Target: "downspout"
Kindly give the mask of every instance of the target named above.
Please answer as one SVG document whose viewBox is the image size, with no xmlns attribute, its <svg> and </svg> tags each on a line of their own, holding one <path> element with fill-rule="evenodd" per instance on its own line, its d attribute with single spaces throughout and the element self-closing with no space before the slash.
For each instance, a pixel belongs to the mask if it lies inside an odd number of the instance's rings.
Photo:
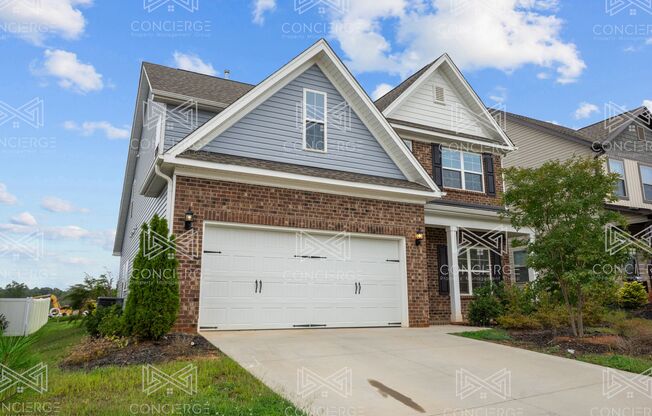
<svg viewBox="0 0 652 416">
<path fill-rule="evenodd" d="M 162 178 L 167 182 L 166 207 L 166 217 L 170 231 L 172 234 L 173 225 L 172 221 L 174 209 L 172 205 L 173 186 L 173 182 L 172 178 L 164 174 L 160 169 L 159 164 L 155 162 L 154 168 L 156 175 Z"/>
</svg>

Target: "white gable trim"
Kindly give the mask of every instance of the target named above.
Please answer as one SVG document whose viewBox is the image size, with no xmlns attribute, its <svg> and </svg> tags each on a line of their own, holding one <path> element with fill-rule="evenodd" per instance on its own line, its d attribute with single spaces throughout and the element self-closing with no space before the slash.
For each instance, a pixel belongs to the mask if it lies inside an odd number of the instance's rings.
<svg viewBox="0 0 652 416">
<path fill-rule="evenodd" d="M 464 93 L 475 103 L 504 142 L 505 146 L 511 151 L 516 149 L 514 144 L 496 122 L 484 105 L 479 97 L 447 54 L 443 54 L 414 82 L 391 103 L 384 109 L 383 114 L 390 119 L 392 115 L 413 92 L 419 89 L 434 72 L 444 64 L 447 64 L 464 87 Z"/>
<path fill-rule="evenodd" d="M 167 154 L 177 156 L 189 149 L 196 150 L 200 149 L 290 82 L 313 65 L 317 65 L 358 114 L 363 122 L 407 179 L 429 187 L 441 197 L 442 193 L 429 175 L 403 143 L 401 139 L 355 79 L 330 47 L 325 40 L 321 39 L 294 59 L 259 84 L 234 103 L 168 150 Z M 348 94 L 344 86 L 353 92 Z"/>
</svg>

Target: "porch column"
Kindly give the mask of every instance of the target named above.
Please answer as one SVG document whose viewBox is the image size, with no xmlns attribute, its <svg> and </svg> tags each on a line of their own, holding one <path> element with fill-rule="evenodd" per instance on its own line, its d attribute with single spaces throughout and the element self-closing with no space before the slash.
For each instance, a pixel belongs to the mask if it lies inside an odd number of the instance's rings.
<svg viewBox="0 0 652 416">
<path fill-rule="evenodd" d="M 451 306 L 451 322 L 463 322 L 462 314 L 459 279 L 458 254 L 458 237 L 457 239 L 458 230 L 458 226 L 447 226 L 446 229 L 447 240 L 448 262 L 449 291 Z"/>
<path fill-rule="evenodd" d="M 538 277 L 538 275 L 537 271 L 532 268 L 528 267 L 528 277 L 530 282 L 535 281 Z M 532 232 L 530 232 L 529 235 L 529 240 L 532 242 L 534 242 L 535 238 L 535 234 Z"/>
</svg>

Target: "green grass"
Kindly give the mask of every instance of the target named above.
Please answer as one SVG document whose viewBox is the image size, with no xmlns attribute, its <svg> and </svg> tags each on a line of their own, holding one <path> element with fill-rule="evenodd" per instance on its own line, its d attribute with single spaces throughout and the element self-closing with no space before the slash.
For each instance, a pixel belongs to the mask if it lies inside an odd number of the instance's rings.
<svg viewBox="0 0 652 416">
<path fill-rule="evenodd" d="M 59 361 L 66 356 L 70 348 L 81 340 L 84 335 L 83 329 L 75 323 L 61 322 L 50 322 L 37 333 L 38 339 L 31 349 L 35 358 L 48 364 L 48 391 L 41 395 L 29 389 L 6 400 L 0 404 L 0 414 L 14 414 L 16 408 L 8 408 L 12 405 L 17 406 L 28 403 L 39 403 L 48 405 L 58 410 L 60 415 L 92 415 L 103 416 L 143 414 L 203 414 L 236 416 L 302 414 L 289 402 L 272 391 L 228 357 L 204 358 L 185 361 L 181 360 L 155 365 L 158 369 L 170 375 L 191 363 L 197 366 L 198 380 L 197 394 L 189 395 L 177 389 L 168 392 L 165 387 L 149 396 L 142 391 L 142 365 L 104 367 L 88 371 L 63 371 L 58 366 Z"/>
<path fill-rule="evenodd" d="M 648 359 L 623 355 L 617 354 L 610 354 L 606 355 L 596 354 L 584 354 L 577 357 L 579 360 L 604 366 L 639 374 L 644 372 L 651 368 L 652 368 L 652 359 Z"/>
<path fill-rule="evenodd" d="M 507 332 L 501 329 L 483 329 L 485 330 L 473 331 L 469 331 L 456 333 L 452 334 L 464 337 L 478 340 L 493 341 L 506 341 L 512 339 Z"/>
</svg>

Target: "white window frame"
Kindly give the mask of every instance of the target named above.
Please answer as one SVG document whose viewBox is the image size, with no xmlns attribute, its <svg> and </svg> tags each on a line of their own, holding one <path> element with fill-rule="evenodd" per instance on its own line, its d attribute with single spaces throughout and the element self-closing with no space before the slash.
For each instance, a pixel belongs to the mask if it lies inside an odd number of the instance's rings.
<svg viewBox="0 0 652 416">
<path fill-rule="evenodd" d="M 327 126 L 328 111 L 327 107 L 328 99 L 326 92 L 305 88 L 303 90 L 303 111 L 302 130 L 303 150 L 321 153 L 327 153 L 328 144 L 327 135 L 328 131 Z M 306 138 L 307 126 L 307 122 L 323 123 L 324 129 L 324 149 L 318 149 L 308 148 Z M 309 119 L 307 112 L 307 97 L 308 93 L 312 93 L 324 96 L 324 120 Z"/>
<path fill-rule="evenodd" d="M 612 173 L 616 173 L 611 170 L 611 163 L 612 161 L 620 163 L 622 166 L 623 173 L 622 174 L 622 178 L 624 185 L 624 189 L 625 195 L 621 196 L 619 195 L 615 195 L 620 199 L 629 199 L 629 194 L 627 180 L 625 165 L 625 161 L 622 159 L 615 158 L 609 157 L 607 160 L 607 167 L 609 172 Z"/>
<path fill-rule="evenodd" d="M 465 253 L 463 253 L 466 258 L 466 270 L 462 270 L 459 266 L 459 255 L 457 261 L 457 265 L 459 269 L 459 276 L 460 280 L 464 278 L 467 279 L 468 285 L 468 292 L 464 294 L 460 286 L 460 295 L 469 296 L 473 296 L 473 291 L 472 276 L 473 270 L 471 266 L 471 250 L 481 250 L 486 251 L 488 255 L 488 259 L 489 267 L 487 271 L 486 271 L 488 278 L 487 282 L 493 282 L 492 273 L 492 268 L 491 251 L 487 247 L 477 246 L 467 248 Z M 485 273 L 485 271 L 479 271 L 479 273 Z"/>
<path fill-rule="evenodd" d="M 644 203 L 652 203 L 652 199 L 650 199 L 646 198 L 645 189 L 645 183 L 643 177 L 643 168 L 651 169 L 652 171 L 652 165 L 650 165 L 642 163 L 638 163 L 638 167 L 639 175 L 641 186 L 641 196 L 643 200 Z"/>
<path fill-rule="evenodd" d="M 531 268 L 527 264 L 523 265 L 517 265 L 515 261 L 515 253 L 520 252 L 524 252 L 528 255 L 526 247 L 519 247 L 517 248 L 512 248 L 510 257 L 511 261 L 513 283 L 518 284 L 525 284 L 533 281 L 533 272 Z M 518 282 L 516 279 L 516 267 L 526 267 L 528 271 L 528 282 Z"/>
<path fill-rule="evenodd" d="M 468 152 L 459 150 L 455 150 L 443 148 L 442 151 L 442 183 L 444 187 L 452 189 L 458 189 L 470 192 L 480 193 L 485 194 L 484 164 L 482 154 L 472 152 Z M 480 157 L 480 163 L 481 169 L 480 173 L 470 171 L 466 172 L 464 164 L 464 154 L 469 154 L 476 155 Z M 443 152 L 445 151 L 456 152 L 460 154 L 460 169 L 444 167 L 443 162 Z M 448 170 L 453 171 L 460 172 L 461 176 L 461 180 L 462 188 L 455 187 L 444 184 L 443 173 L 444 170 Z M 480 174 L 481 179 L 482 191 L 468 189 L 466 188 L 465 177 L 465 173 L 476 174 Z"/>
</svg>

